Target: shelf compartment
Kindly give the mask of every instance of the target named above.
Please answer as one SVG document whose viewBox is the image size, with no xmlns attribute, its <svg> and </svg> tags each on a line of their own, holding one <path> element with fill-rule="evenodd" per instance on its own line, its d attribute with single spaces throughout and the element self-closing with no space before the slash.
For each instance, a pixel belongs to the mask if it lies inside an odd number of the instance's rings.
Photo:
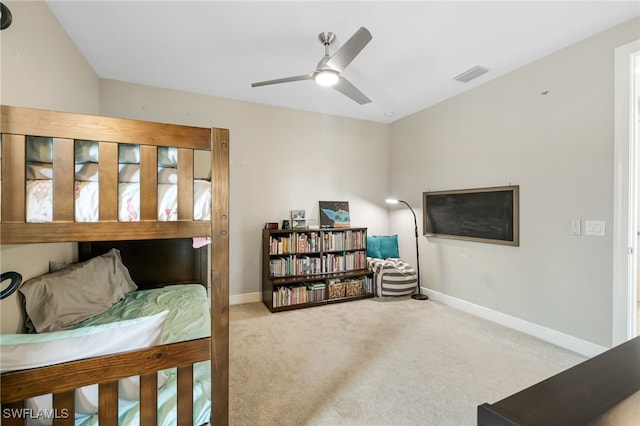
<svg viewBox="0 0 640 426">
<path fill-rule="evenodd" d="M 369 269 L 359 269 L 355 270 L 334 272 L 326 272 L 310 275 L 301 275 L 277 277 L 271 277 L 270 279 L 272 282 L 273 286 L 285 285 L 297 282 L 306 281 L 315 281 L 322 280 L 322 281 L 333 278 L 347 278 L 373 274 Z"/>
<path fill-rule="evenodd" d="M 316 306 L 337 303 L 373 298 L 374 294 L 370 293 L 357 296 L 352 296 L 334 299 L 327 299 L 320 301 L 315 302 L 281 306 L 270 308 L 271 313 L 293 310 L 314 307 Z"/>
</svg>

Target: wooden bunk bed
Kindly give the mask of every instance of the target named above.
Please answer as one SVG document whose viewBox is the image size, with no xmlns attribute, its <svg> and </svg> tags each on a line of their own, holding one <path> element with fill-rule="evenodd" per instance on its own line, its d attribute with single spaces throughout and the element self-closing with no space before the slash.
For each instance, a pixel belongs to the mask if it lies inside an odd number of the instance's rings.
<svg viewBox="0 0 640 426">
<path fill-rule="evenodd" d="M 138 291 L 172 284 L 199 283 L 209 287 L 210 336 L 121 353 L 25 370 L 6 372 L 0 377 L 0 400 L 4 413 L 24 407 L 27 398 L 53 393 L 53 407 L 57 413 L 75 413 L 74 393 L 76 389 L 99 383 L 99 413 L 95 414 L 101 426 L 118 424 L 118 380 L 132 376 L 140 376 L 139 424 L 154 424 L 158 423 L 157 372 L 170 368 L 177 369 L 177 425 L 193 425 L 192 391 L 194 363 L 210 362 L 210 424 L 228 425 L 228 333 L 229 203 L 229 133 L 227 129 L 204 128 L 4 106 L 0 106 L 1 170 L 0 244 L 22 244 L 60 242 L 79 242 L 79 260 L 84 261 L 105 253 L 114 248 L 120 251 L 123 263 L 129 269 Z M 51 221 L 35 222 L 29 220 L 27 153 L 29 137 L 52 138 Z M 77 215 L 76 148 L 78 141 L 93 141 L 98 148 L 98 217 L 92 222 L 80 222 Z M 139 145 L 139 218 L 135 221 L 119 221 L 119 152 L 123 145 Z M 172 220 L 159 220 L 158 153 L 168 147 L 177 151 L 177 217 Z M 194 154 L 197 150 L 210 151 L 211 163 L 210 217 L 194 220 Z M 72 415 L 54 419 L 54 424 L 75 424 Z M 2 417 L 5 425 L 24 424 L 25 419 Z M 196 239 L 210 238 L 208 247 L 194 249 Z"/>
</svg>

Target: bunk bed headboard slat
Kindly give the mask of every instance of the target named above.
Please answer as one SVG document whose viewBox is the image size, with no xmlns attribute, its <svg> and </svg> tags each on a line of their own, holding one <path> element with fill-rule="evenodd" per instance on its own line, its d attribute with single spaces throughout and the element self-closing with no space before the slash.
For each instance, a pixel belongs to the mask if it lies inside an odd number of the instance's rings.
<svg viewBox="0 0 640 426">
<path fill-rule="evenodd" d="M 73 139 L 53 138 L 54 164 L 53 171 L 54 175 L 53 184 L 53 220 L 57 222 L 74 222 L 74 216 L 74 143 Z"/>
<path fill-rule="evenodd" d="M 153 146 L 140 146 L 140 182 L 141 186 L 140 193 L 146 195 L 140 199 L 140 206 L 141 220 L 157 220 L 158 198 L 158 190 L 157 147 Z"/>
<path fill-rule="evenodd" d="M 95 140 L 124 143 L 135 143 L 159 146 L 175 146 L 176 140 L 188 141 L 190 149 L 210 150 L 210 129 L 205 128 L 110 117 L 96 116 L 1 105 L 0 110 L 0 133 L 67 138 L 86 140 Z"/>
<path fill-rule="evenodd" d="M 114 143 L 99 142 L 99 157 L 100 159 L 98 172 L 100 177 L 99 182 L 99 216 L 101 220 L 108 221 L 116 221 L 118 217 L 118 206 L 115 201 L 118 197 L 118 145 Z"/>
</svg>

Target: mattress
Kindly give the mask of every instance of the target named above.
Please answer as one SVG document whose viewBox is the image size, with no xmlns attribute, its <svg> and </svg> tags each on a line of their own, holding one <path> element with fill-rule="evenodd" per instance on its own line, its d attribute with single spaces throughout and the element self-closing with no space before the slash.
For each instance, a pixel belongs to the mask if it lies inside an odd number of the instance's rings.
<svg viewBox="0 0 640 426">
<path fill-rule="evenodd" d="M 153 315 L 168 310 L 170 311 L 162 335 L 162 343 L 170 343 L 201 338 L 210 336 L 209 302 L 205 288 L 198 284 L 168 286 L 160 289 L 136 291 L 128 293 L 125 298 L 103 313 L 88 319 L 70 328 L 74 328 L 104 324 Z M 194 364 L 193 372 L 194 382 L 194 412 L 193 425 L 199 425 L 209 423 L 211 408 L 210 361 L 206 361 Z M 176 388 L 177 378 L 176 369 L 169 369 L 165 371 L 167 382 L 158 389 L 158 425 L 171 426 L 177 424 L 177 409 Z M 119 404 L 119 425 L 139 424 L 139 402 L 125 403 L 121 400 Z M 75 426 L 91 426 L 98 425 L 98 415 L 75 415 Z"/>
<path fill-rule="evenodd" d="M 53 218 L 53 181 L 49 179 L 36 179 L 27 181 L 26 197 L 27 211 L 27 222 L 51 222 Z M 84 181 L 75 181 L 75 222 L 97 222 L 99 218 L 99 187 L 98 182 Z M 124 182 L 119 184 L 118 220 L 122 222 L 140 221 L 140 184 L 136 182 Z M 169 183 L 159 183 L 158 188 L 158 221 L 173 221 L 177 220 L 178 207 L 177 184 Z M 211 186 L 209 181 L 203 180 L 194 180 L 194 220 L 210 220 L 211 214 Z"/>
</svg>

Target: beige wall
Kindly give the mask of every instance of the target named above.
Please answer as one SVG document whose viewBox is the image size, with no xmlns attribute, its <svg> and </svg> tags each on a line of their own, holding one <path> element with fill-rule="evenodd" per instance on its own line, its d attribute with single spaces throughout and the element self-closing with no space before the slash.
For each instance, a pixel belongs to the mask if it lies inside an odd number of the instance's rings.
<svg viewBox="0 0 640 426">
<path fill-rule="evenodd" d="M 99 79 L 87 62 L 69 38 L 43 1 L 3 1 L 12 11 L 13 18 L 11 26 L 0 32 L 1 61 L 0 100 L 1 104 L 93 114 L 99 113 Z"/>
<path fill-rule="evenodd" d="M 13 1 L 4 1 L 12 12 L 13 20 L 9 28 L 0 32 L 0 104 L 94 114 L 98 113 L 99 103 L 99 79 L 42 1 Z M 2 272 L 17 271 L 23 275 L 24 280 L 47 272 L 49 260 L 72 262 L 77 258 L 75 243 L 56 244 L 8 245 L 0 246 L 0 268 Z M 0 302 L 0 333 L 10 333 L 20 331 L 22 327 L 22 312 L 18 298 L 15 294 Z"/>
<path fill-rule="evenodd" d="M 388 215 L 384 200 L 388 195 L 388 125 L 207 96 L 105 80 L 102 84 L 101 114 L 131 118 L 230 129 L 230 295 L 260 293 L 261 231 L 265 223 L 289 218 L 291 209 L 305 209 L 309 218 L 318 218 L 318 200 L 349 200 L 352 225 L 369 227 L 371 233 L 384 234 L 388 232 Z"/>
<path fill-rule="evenodd" d="M 422 207 L 422 191 L 520 184 L 520 248 L 433 238 L 421 238 L 424 285 L 431 290 L 608 347 L 612 338 L 612 251 L 614 111 L 614 48 L 638 38 L 639 19 L 627 23 L 551 55 L 500 78 L 392 124 L 390 136 L 390 184 L 392 193 Z M 606 221 L 606 237 L 571 236 L 571 219 Z M 407 218 L 399 211 L 391 215 L 391 231 L 411 236 Z M 405 239 L 400 242 L 408 249 L 412 241 Z"/>
</svg>

